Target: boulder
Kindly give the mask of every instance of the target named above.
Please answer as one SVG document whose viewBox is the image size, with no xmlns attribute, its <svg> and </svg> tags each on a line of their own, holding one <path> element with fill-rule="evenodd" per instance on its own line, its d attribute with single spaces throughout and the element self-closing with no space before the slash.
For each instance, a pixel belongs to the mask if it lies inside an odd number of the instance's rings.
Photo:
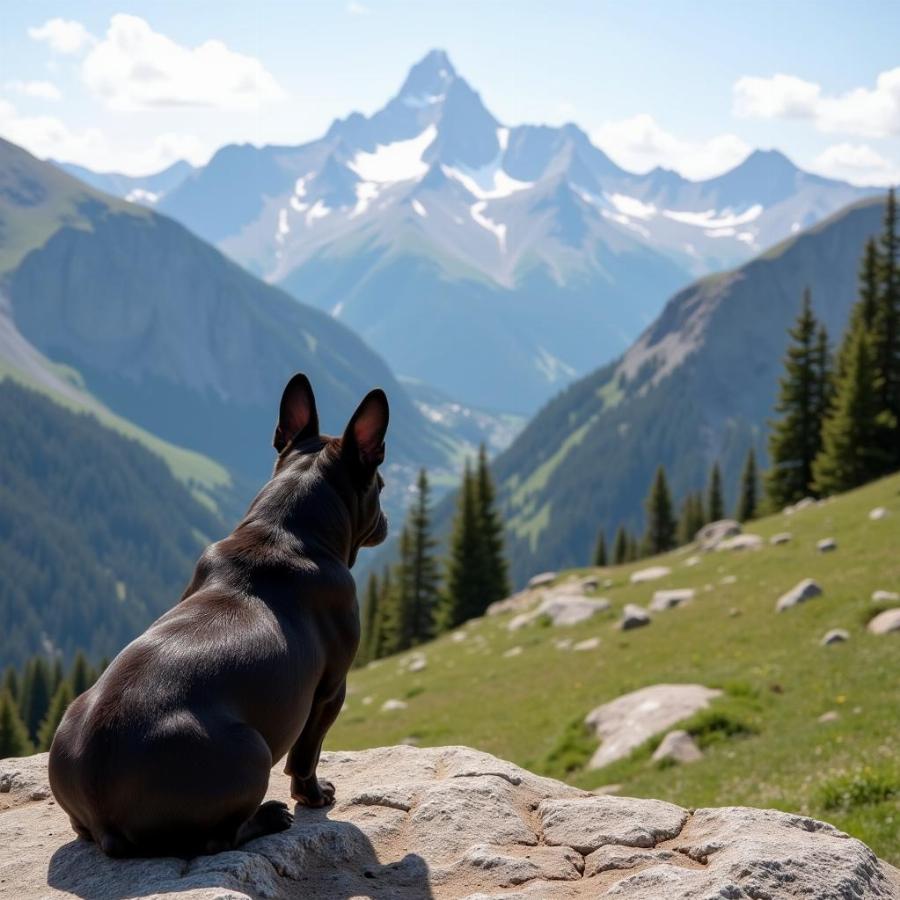
<svg viewBox="0 0 900 900">
<path fill-rule="evenodd" d="M 585 719 L 585 724 L 602 741 L 589 764 L 589 768 L 600 768 L 626 756 L 646 740 L 671 728 L 676 724 L 708 706 L 711 701 L 721 695 L 721 691 L 694 684 L 658 684 L 623 695 L 594 709 Z"/>
<path fill-rule="evenodd" d="M 884 507 L 876 507 L 871 510 L 868 515 L 868 518 L 873 521 L 881 520 L 888 516 L 889 514 L 888 510 Z"/>
<path fill-rule="evenodd" d="M 610 602 L 603 598 L 589 598 L 580 593 L 573 592 L 572 588 L 561 588 L 546 593 L 544 598 L 535 609 L 514 616 L 507 625 L 508 630 L 515 631 L 530 624 L 546 615 L 554 626 L 568 626 L 577 624 L 587 620 L 597 613 L 610 609 Z M 579 590 L 579 586 L 575 585 L 575 590 Z"/>
<path fill-rule="evenodd" d="M 746 533 L 733 536 L 719 541 L 715 547 L 715 551 L 728 551 L 757 550 L 761 549 L 764 543 L 763 539 L 759 535 Z"/>
<path fill-rule="evenodd" d="M 837 541 L 833 538 L 826 538 L 818 541 L 816 545 L 817 551 L 821 553 L 831 552 L 837 549 Z"/>
<path fill-rule="evenodd" d="M 676 607 L 693 599 L 695 595 L 695 590 L 691 588 L 685 588 L 683 589 L 677 589 L 659 590 L 655 592 L 649 605 L 649 609 L 654 612 L 667 610 Z"/>
<path fill-rule="evenodd" d="M 823 637 L 820 642 L 820 646 L 827 646 L 848 641 L 850 636 L 848 631 L 844 629 L 830 629 Z"/>
<path fill-rule="evenodd" d="M 782 595 L 776 602 L 776 611 L 781 612 L 794 607 L 810 599 L 818 596 L 822 594 L 822 589 L 814 580 L 809 578 L 802 581 L 789 591 Z"/>
<path fill-rule="evenodd" d="M 653 762 L 673 761 L 679 763 L 690 763 L 701 759 L 703 755 L 693 738 L 687 731 L 679 729 L 668 732 L 658 746 L 652 757 Z"/>
<path fill-rule="evenodd" d="M 877 635 L 881 635 L 896 632 L 900 632 L 900 608 L 893 608 L 880 613 L 868 622 L 867 628 L 870 633 Z"/>
<path fill-rule="evenodd" d="M 770 545 L 777 546 L 789 543 L 792 539 L 793 536 L 791 532 L 780 532 L 770 537 Z"/>
<path fill-rule="evenodd" d="M 530 578 L 527 584 L 528 588 L 532 589 L 546 586 L 552 583 L 557 577 L 558 572 L 544 572 L 535 575 Z"/>
<path fill-rule="evenodd" d="M 741 524 L 735 520 L 723 519 L 706 524 L 695 534 L 695 541 L 703 551 L 710 551 L 715 549 L 721 541 L 741 534 L 742 530 Z"/>
<path fill-rule="evenodd" d="M 486 615 L 493 616 L 509 612 L 518 612 L 529 607 L 537 601 L 541 595 L 537 591 L 525 590 L 512 595 L 503 600 L 497 601 L 489 605 L 486 610 Z"/>
<path fill-rule="evenodd" d="M 651 620 L 649 613 L 643 608 L 634 604 L 626 604 L 618 624 L 619 629 L 625 631 L 645 626 L 650 624 Z"/>
<path fill-rule="evenodd" d="M 290 830 L 254 840 L 233 851 L 191 859 L 108 859 L 91 843 L 76 839 L 62 810 L 48 796 L 45 755 L 0 761 L 0 779 L 9 785 L 0 814 L 0 890 L 11 887 L 14 900 L 151 897 L 161 900 L 283 900 L 290 898 L 390 898 L 394 900 L 469 900 L 500 897 L 545 900 L 606 895 L 627 900 L 695 900 L 708 897 L 853 898 L 861 900 L 896 897 L 898 874 L 861 843 L 826 824 L 797 815 L 738 807 L 689 810 L 660 801 L 594 795 L 531 773 L 495 757 L 463 747 L 429 748 L 399 746 L 356 752 L 323 752 L 319 772 L 337 787 L 337 804 L 323 811 L 297 806 Z M 289 780 L 278 765 L 273 769 L 267 798 L 289 801 Z"/>
<path fill-rule="evenodd" d="M 656 566 L 639 570 L 631 574 L 630 581 L 633 585 L 659 579 L 668 576 L 671 572 L 670 568 L 663 566 Z"/>
<path fill-rule="evenodd" d="M 871 599 L 874 602 L 891 602 L 900 601 L 900 593 L 883 590 L 877 590 L 873 592 Z"/>
</svg>

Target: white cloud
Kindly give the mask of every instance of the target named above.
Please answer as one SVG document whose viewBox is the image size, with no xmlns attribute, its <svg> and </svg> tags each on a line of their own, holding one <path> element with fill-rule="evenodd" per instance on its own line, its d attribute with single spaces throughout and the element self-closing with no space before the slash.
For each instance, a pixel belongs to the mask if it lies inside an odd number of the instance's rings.
<svg viewBox="0 0 900 900">
<path fill-rule="evenodd" d="M 900 134 L 900 67 L 879 73 L 874 88 L 861 87 L 838 95 L 825 95 L 820 85 L 788 75 L 777 74 L 769 78 L 746 76 L 739 79 L 733 86 L 734 112 L 737 116 L 769 119 L 780 118 L 811 120 L 820 131 L 832 133 L 836 132 L 871 137 L 883 137 Z"/>
<path fill-rule="evenodd" d="M 58 87 L 50 81 L 21 81 L 17 80 L 8 82 L 4 85 L 5 89 L 19 94 L 33 98 L 51 101 L 58 101 L 62 99 L 62 95 Z"/>
<path fill-rule="evenodd" d="M 900 183 L 900 166 L 893 164 L 868 145 L 862 144 L 841 143 L 827 148 L 812 161 L 811 170 L 824 176 L 849 181 L 854 184 L 865 185 L 887 186 Z"/>
<path fill-rule="evenodd" d="M 353 15 L 362 16 L 370 14 L 370 9 L 362 3 L 357 0 L 351 0 L 347 5 L 347 12 Z"/>
<path fill-rule="evenodd" d="M 82 65 L 82 76 L 89 89 L 104 100 L 111 109 L 134 110 L 164 107 L 197 106 L 231 109 L 255 109 L 266 103 L 283 99 L 286 95 L 274 77 L 258 59 L 231 50 L 219 40 L 208 40 L 193 48 L 180 45 L 167 36 L 153 30 L 145 20 L 132 15 L 118 14 L 113 16 L 105 37 L 90 50 Z"/>
<path fill-rule="evenodd" d="M 57 17 L 49 20 L 39 27 L 32 27 L 28 29 L 28 35 L 34 40 L 47 43 L 54 52 L 62 54 L 76 54 L 94 40 L 82 23 L 71 20 L 66 20 Z"/>
<path fill-rule="evenodd" d="M 105 134 L 98 128 L 72 129 L 55 116 L 21 116 L 13 105 L 0 97 L 0 135 L 39 157 L 76 163 L 98 171 L 113 171 L 137 175 L 159 171 L 178 159 L 186 159 L 196 165 L 201 165 L 208 161 L 213 149 L 195 135 L 169 133 L 161 134 L 148 144 L 140 142 L 132 149 L 111 146 Z"/>
<path fill-rule="evenodd" d="M 694 141 L 679 138 L 663 129 L 649 114 L 641 114 L 628 119 L 605 123 L 591 133 L 591 139 L 625 169 L 636 172 L 645 172 L 658 165 L 675 170 L 687 178 L 698 179 L 712 177 L 734 167 L 747 156 L 751 148 L 734 134 L 721 134 L 704 141 Z"/>
</svg>

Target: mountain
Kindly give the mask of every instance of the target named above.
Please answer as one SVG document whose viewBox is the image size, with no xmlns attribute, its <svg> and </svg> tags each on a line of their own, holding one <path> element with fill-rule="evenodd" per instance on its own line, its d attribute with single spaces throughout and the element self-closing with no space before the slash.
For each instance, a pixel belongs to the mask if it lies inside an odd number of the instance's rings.
<svg viewBox="0 0 900 900">
<path fill-rule="evenodd" d="M 857 271 L 866 239 L 881 230 L 883 200 L 875 198 L 859 202 L 732 271 L 704 278 L 673 296 L 657 319 L 619 360 L 580 380 L 547 404 L 495 464 L 500 502 L 508 524 L 507 538 L 515 581 L 519 584 L 536 571 L 586 563 L 601 525 L 610 541 L 618 523 L 641 529 L 641 505 L 657 464 L 665 464 L 675 498 L 704 487 L 710 465 L 717 459 L 722 465 L 729 510 L 734 501 L 739 469 L 751 444 L 765 463 L 766 422 L 772 415 L 789 328 L 798 313 L 803 289 L 810 286 L 816 315 L 824 322 L 834 343 L 839 339 L 856 296 Z"/>
<path fill-rule="evenodd" d="M 399 374 L 427 383 L 467 405 L 529 413 L 575 378 L 621 353 L 659 312 L 666 297 L 699 276 L 738 264 L 873 191 L 803 173 L 778 151 L 755 152 L 731 172 L 697 183 L 660 168 L 640 175 L 622 170 L 576 126 L 507 125 L 498 121 L 442 51 L 435 50 L 414 66 L 395 97 L 369 117 L 356 112 L 334 122 L 323 137 L 299 146 L 227 146 L 159 198 L 158 209 L 175 218 L 249 270 L 356 329 Z"/>
<path fill-rule="evenodd" d="M 169 218 L 102 194 L 9 143 L 0 141 L 0 297 L 6 310 L 8 345 L 34 363 L 34 354 L 74 371 L 85 391 L 118 416 L 175 445 L 202 453 L 228 468 L 244 483 L 256 486 L 271 473 L 271 433 L 281 391 L 291 373 L 304 370 L 314 383 L 324 430 L 339 431 L 363 395 L 376 384 L 385 388 L 392 402 L 391 458 L 394 497 L 399 500 L 419 465 L 447 465 L 451 444 L 445 433 L 424 419 L 383 361 L 343 324 L 258 280 Z"/>
<path fill-rule="evenodd" d="M 94 416 L 74 413 L 36 392 L 6 379 L 0 381 L 0 570 L 0 660 L 18 665 L 36 652 L 61 652 L 69 661 L 78 648 L 86 649 L 94 660 L 114 654 L 150 622 L 176 602 L 205 543 L 219 538 L 228 530 L 222 521 L 172 476 L 163 459 L 140 444 L 104 427 Z"/>
<path fill-rule="evenodd" d="M 153 207 L 171 190 L 182 182 L 194 171 L 194 167 L 185 161 L 181 160 L 158 172 L 143 176 L 132 176 L 109 172 L 98 173 L 79 165 L 71 163 L 55 163 L 59 168 L 83 182 L 99 190 L 126 200 Z"/>
</svg>

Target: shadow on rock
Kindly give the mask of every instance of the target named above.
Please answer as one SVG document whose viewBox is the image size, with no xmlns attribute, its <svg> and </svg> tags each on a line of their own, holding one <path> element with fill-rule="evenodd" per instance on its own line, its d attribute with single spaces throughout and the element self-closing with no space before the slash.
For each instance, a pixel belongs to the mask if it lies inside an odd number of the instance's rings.
<svg viewBox="0 0 900 900">
<path fill-rule="evenodd" d="M 354 823 L 329 818 L 327 810 L 312 810 L 297 806 L 293 826 L 285 832 L 260 838 L 232 851 L 185 860 L 180 858 L 110 859 L 92 843 L 78 838 L 59 848 L 50 860 L 47 876 L 48 886 L 87 900 L 121 900 L 169 893 L 223 889 L 253 900 L 268 900 L 301 896 L 333 900 L 358 897 L 428 900 L 433 897 L 429 867 L 420 855 L 409 853 L 397 862 L 381 864 L 369 837 Z"/>
</svg>

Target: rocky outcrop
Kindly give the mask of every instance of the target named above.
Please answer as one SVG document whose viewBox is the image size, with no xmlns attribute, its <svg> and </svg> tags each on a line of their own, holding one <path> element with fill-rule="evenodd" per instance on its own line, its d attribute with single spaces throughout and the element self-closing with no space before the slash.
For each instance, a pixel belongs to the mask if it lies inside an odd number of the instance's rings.
<svg viewBox="0 0 900 900">
<path fill-rule="evenodd" d="M 191 900 L 256 900 L 380 898 L 387 900 L 538 898 L 614 897 L 629 900 L 684 900 L 715 897 L 848 898 L 867 900 L 898 897 L 900 875 L 860 842 L 826 824 L 797 815 L 736 807 L 690 811 L 666 802 L 594 795 L 536 775 L 489 755 L 461 747 L 426 749 L 394 747 L 359 752 L 323 754 L 321 773 L 336 783 L 339 802 L 327 811 L 298 808 L 290 830 L 252 841 L 238 850 L 192 859 L 110 860 L 92 844 L 76 839 L 48 791 L 45 755 L 0 762 L 0 892 L 20 900 L 77 896 L 94 900 L 146 897 Z M 288 799 L 288 779 L 275 768 L 268 797 Z"/>
</svg>

